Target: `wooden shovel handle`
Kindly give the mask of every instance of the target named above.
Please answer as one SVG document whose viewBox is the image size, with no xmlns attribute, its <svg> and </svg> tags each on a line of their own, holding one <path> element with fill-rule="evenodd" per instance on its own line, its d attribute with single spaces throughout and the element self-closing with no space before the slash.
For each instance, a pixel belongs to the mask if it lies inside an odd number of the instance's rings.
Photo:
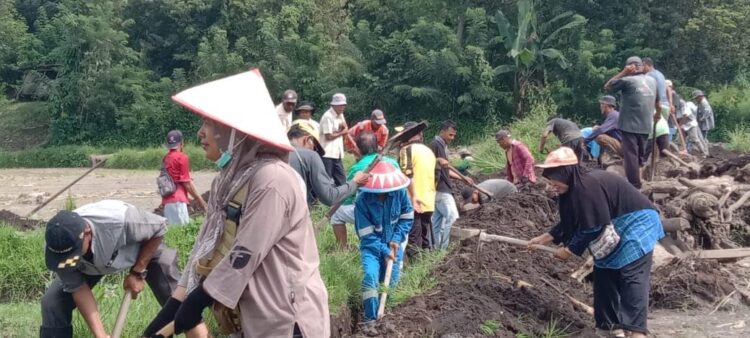
<svg viewBox="0 0 750 338">
<path fill-rule="evenodd" d="M 124 326 L 125 321 L 130 305 L 132 298 L 132 294 L 129 290 L 125 290 L 125 292 L 117 317 L 111 337 L 114 338 L 118 338 L 121 336 Z"/>
<path fill-rule="evenodd" d="M 394 261 L 390 259 L 387 259 L 387 262 L 384 282 L 383 282 L 385 289 L 380 295 L 379 304 L 377 315 L 377 318 L 380 319 L 384 314 L 385 306 L 387 298 L 388 293 L 388 289 L 390 282 Z"/>
</svg>

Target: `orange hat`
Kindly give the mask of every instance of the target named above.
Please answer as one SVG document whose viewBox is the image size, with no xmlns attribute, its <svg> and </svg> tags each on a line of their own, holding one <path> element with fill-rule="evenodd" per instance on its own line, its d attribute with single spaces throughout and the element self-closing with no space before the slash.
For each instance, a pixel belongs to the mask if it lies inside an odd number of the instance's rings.
<svg viewBox="0 0 750 338">
<path fill-rule="evenodd" d="M 549 153 L 546 158 L 544 164 L 539 164 L 535 166 L 542 168 L 549 168 L 572 165 L 578 164 L 578 160 L 575 153 L 571 148 L 567 147 L 561 147 Z"/>
<path fill-rule="evenodd" d="M 405 188 L 409 185 L 410 181 L 402 172 L 389 163 L 384 161 L 379 161 L 370 172 L 371 176 L 365 185 L 359 189 L 364 192 L 377 193 L 386 193 Z"/>
</svg>

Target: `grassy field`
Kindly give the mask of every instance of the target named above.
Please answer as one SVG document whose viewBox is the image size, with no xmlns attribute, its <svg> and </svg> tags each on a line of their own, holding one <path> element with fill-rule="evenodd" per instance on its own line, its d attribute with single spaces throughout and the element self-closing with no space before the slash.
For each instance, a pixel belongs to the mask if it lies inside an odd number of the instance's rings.
<svg viewBox="0 0 750 338">
<path fill-rule="evenodd" d="M 0 337 L 26 337 L 37 336 L 41 320 L 39 300 L 45 288 L 54 276 L 44 268 L 43 250 L 44 236 L 42 230 L 20 232 L 6 225 L 0 225 L 0 255 L 0 311 Z M 334 236 L 329 226 L 317 234 L 317 242 L 321 258 L 320 270 L 329 292 L 329 306 L 333 316 L 345 306 L 360 307 L 360 297 L 361 269 L 356 236 L 350 230 L 350 248 L 346 250 L 337 250 Z M 429 274 L 444 258 L 446 252 L 430 252 L 408 266 L 399 285 L 389 299 L 389 306 L 393 306 L 434 286 L 437 281 Z M 122 275 L 113 275 L 105 278 L 94 290 L 106 328 L 112 328 L 122 297 Z M 160 309 L 152 294 L 146 290 L 132 303 L 123 337 L 137 337 Z M 166 244 L 180 252 L 179 265 L 183 267 L 201 221 L 197 220 L 187 226 L 170 228 L 165 239 Z M 76 311 L 74 318 L 75 337 L 88 337 L 88 332 L 85 322 Z M 319 206 L 313 209 L 313 218 L 316 222 L 326 210 Z M 203 318 L 211 317 L 206 313 Z"/>
</svg>

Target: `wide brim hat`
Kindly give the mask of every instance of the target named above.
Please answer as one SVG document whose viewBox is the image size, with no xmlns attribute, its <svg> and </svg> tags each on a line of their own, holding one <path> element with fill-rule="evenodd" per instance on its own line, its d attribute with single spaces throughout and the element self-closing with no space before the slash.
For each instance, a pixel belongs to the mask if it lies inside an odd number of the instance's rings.
<svg viewBox="0 0 750 338">
<path fill-rule="evenodd" d="M 410 182 L 409 178 L 404 175 L 401 171 L 388 162 L 383 161 L 379 161 L 372 169 L 369 173 L 371 175 L 366 184 L 358 189 L 361 190 L 359 191 L 373 193 L 386 193 L 395 191 L 406 188 Z"/>
<path fill-rule="evenodd" d="M 308 122 L 304 120 L 296 120 L 292 123 L 291 129 L 297 128 L 311 136 L 314 144 L 314 150 L 321 156 L 325 156 L 325 151 L 320 142 L 319 141 L 319 131 L 315 126 Z"/>
<path fill-rule="evenodd" d="M 561 147 L 549 153 L 546 158 L 544 163 L 536 165 L 536 167 L 543 168 L 549 168 L 565 166 L 578 164 L 578 159 L 575 153 L 571 148 L 567 147 Z"/>
<path fill-rule="evenodd" d="M 276 113 L 273 102 L 259 70 L 254 68 L 252 70 L 196 86 L 178 93 L 172 97 L 174 101 L 199 115 L 223 124 L 262 142 L 284 151 L 289 151 L 293 149 L 286 135 L 286 131 Z"/>
<path fill-rule="evenodd" d="M 701 96 L 705 96 L 705 93 L 703 91 L 699 90 L 696 90 L 692 92 L 692 99 L 694 99 Z"/>
</svg>

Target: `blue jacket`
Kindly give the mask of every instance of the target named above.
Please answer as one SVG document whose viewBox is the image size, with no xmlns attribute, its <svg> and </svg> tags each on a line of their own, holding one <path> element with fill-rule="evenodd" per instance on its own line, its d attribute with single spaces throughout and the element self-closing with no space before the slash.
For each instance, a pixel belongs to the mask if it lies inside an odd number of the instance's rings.
<svg viewBox="0 0 750 338">
<path fill-rule="evenodd" d="M 355 200 L 355 226 L 360 242 L 360 250 L 370 250 L 374 253 L 379 253 L 384 256 L 390 253 L 389 242 L 402 243 L 407 237 L 412 226 L 414 215 L 412 206 L 405 189 L 401 189 L 386 194 L 386 198 L 382 202 L 376 193 L 360 192 Z"/>
</svg>

